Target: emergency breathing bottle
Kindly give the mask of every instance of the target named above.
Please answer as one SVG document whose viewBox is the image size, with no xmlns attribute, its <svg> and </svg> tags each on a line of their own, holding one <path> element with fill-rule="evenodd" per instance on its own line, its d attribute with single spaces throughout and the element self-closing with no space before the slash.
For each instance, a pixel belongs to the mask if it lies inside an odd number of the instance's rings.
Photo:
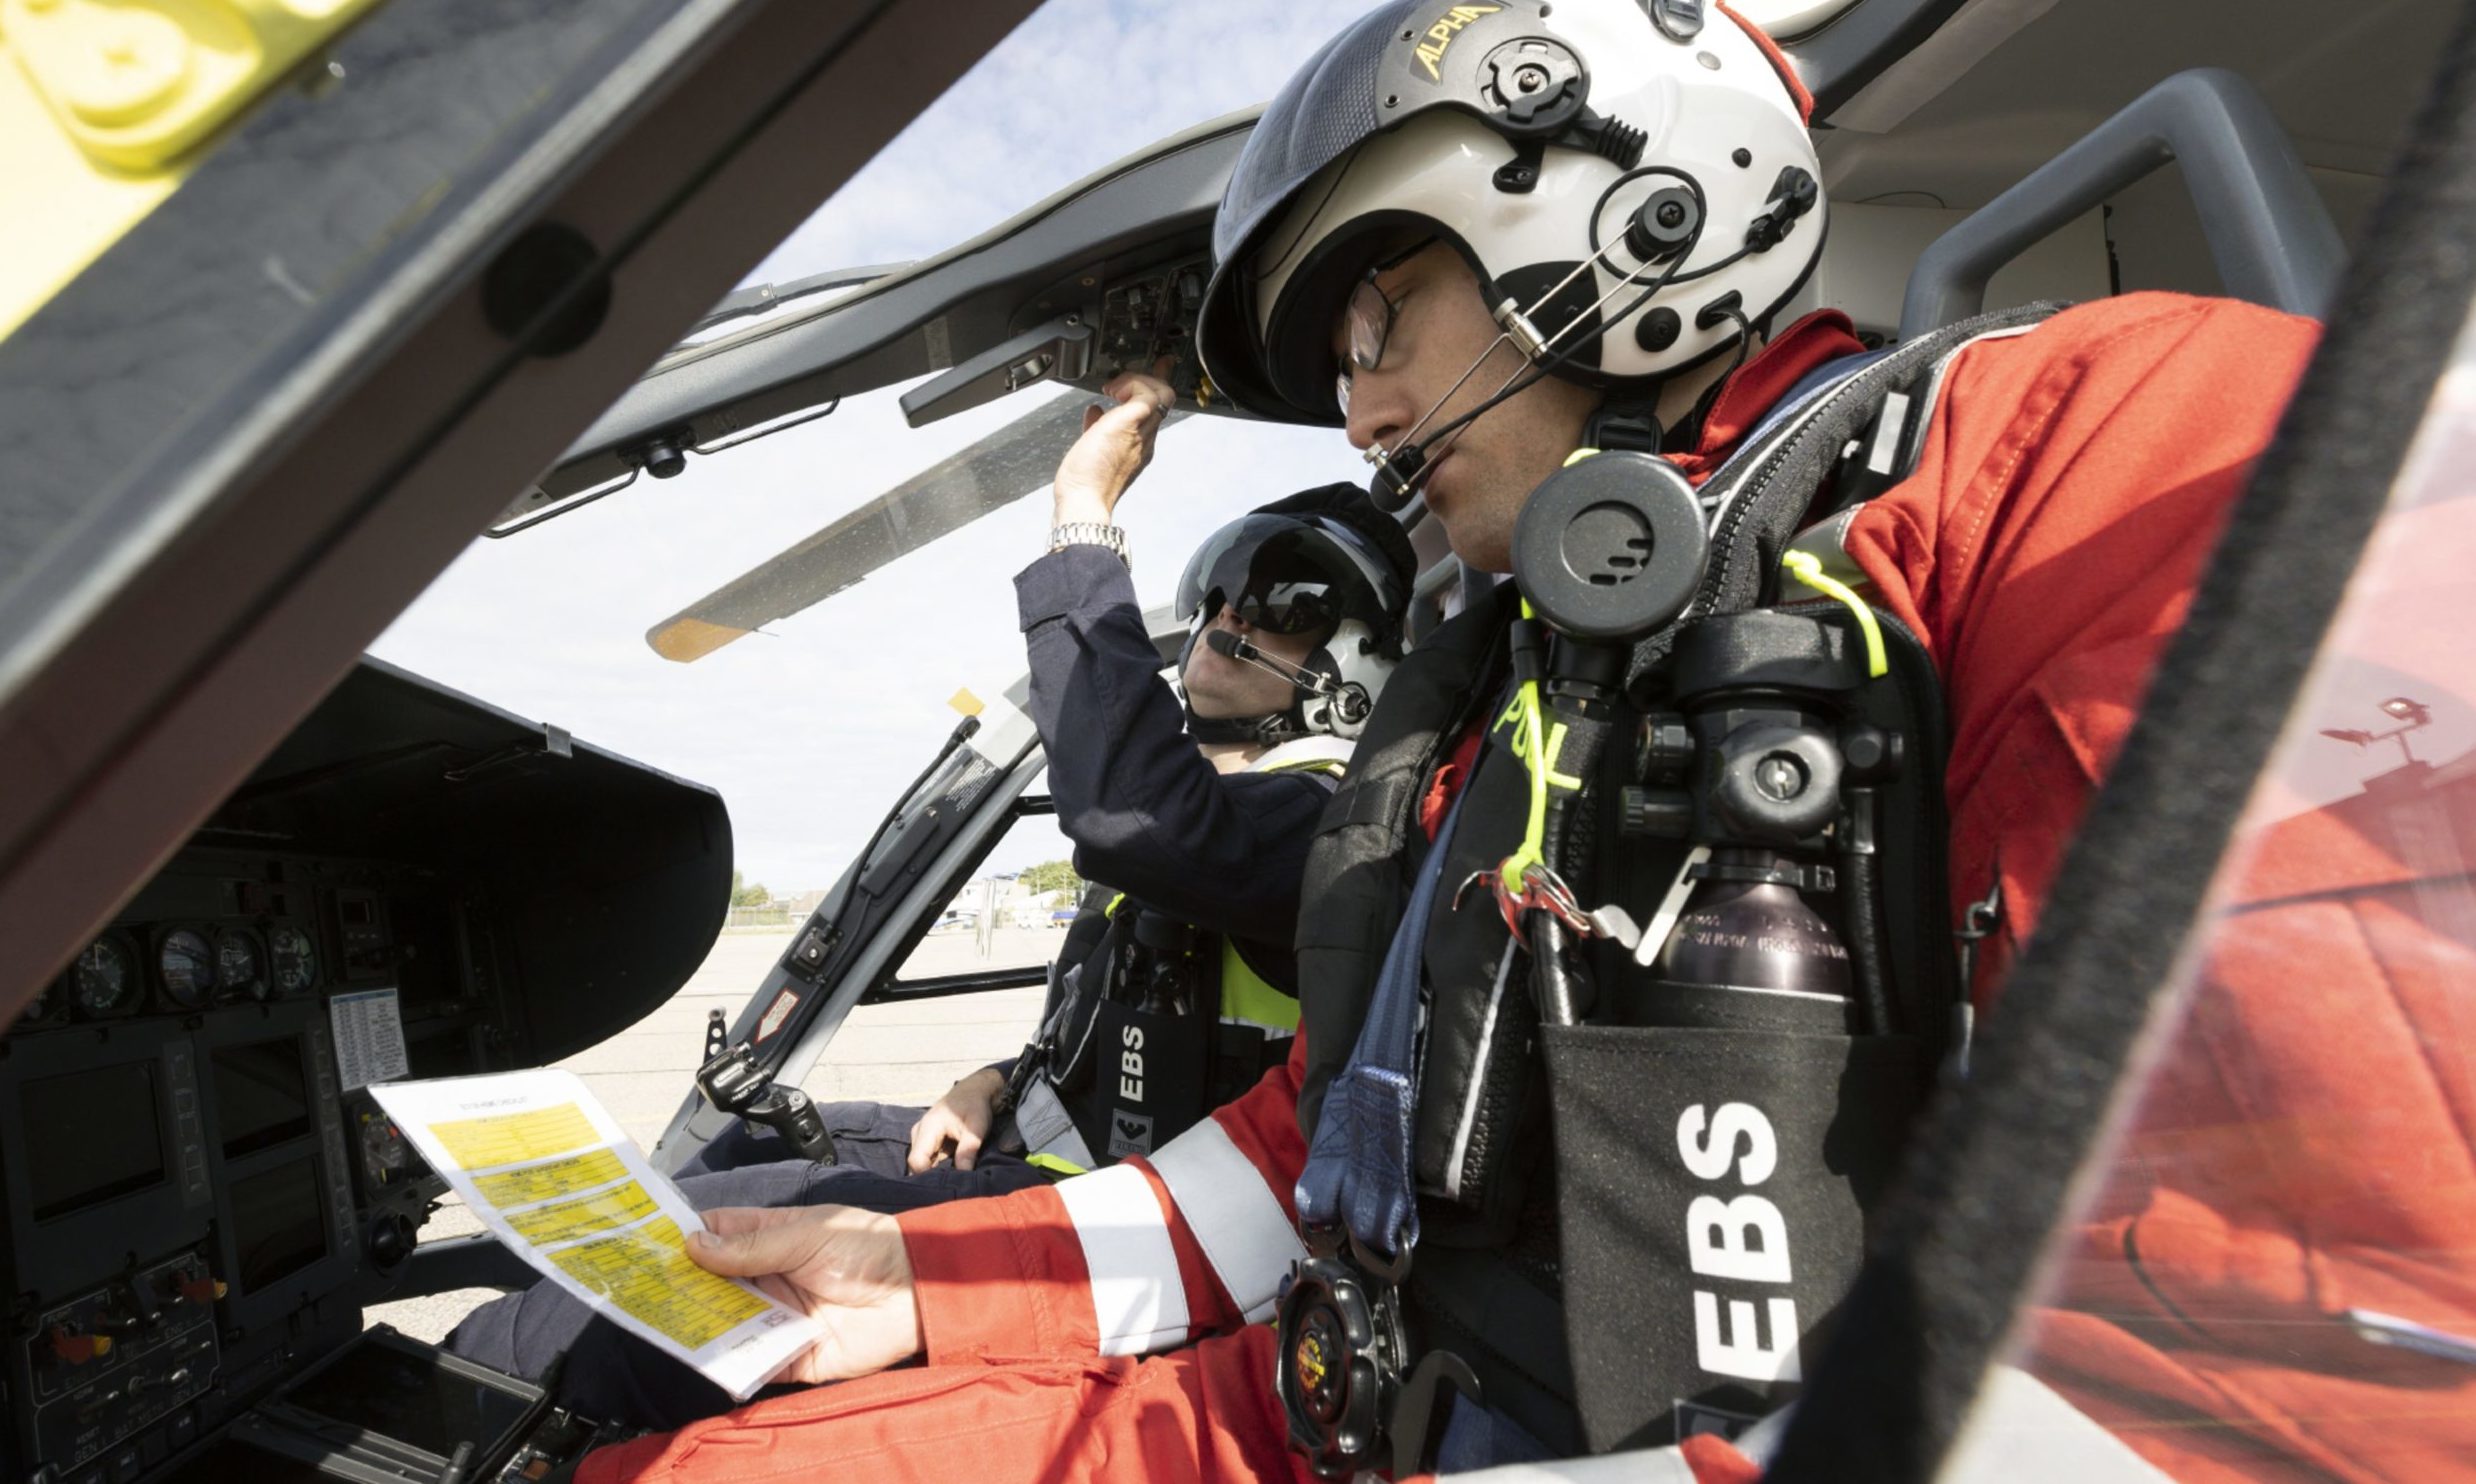
<svg viewBox="0 0 2476 1484">
<path fill-rule="evenodd" d="M 1852 903 L 1838 900 L 1842 877 L 1828 861 L 1831 833 L 1850 834 L 1851 778 L 1840 735 L 1850 699 L 1865 677 L 1835 630 L 1810 615 L 1757 610 L 1693 623 L 1680 633 L 1672 657 L 1673 696 L 1682 716 L 1652 717 L 1646 729 L 1646 770 L 1682 779 L 1683 787 L 1644 786 L 1625 790 L 1623 827 L 1631 834 L 1684 840 L 1692 847 L 1636 954 L 1636 964 L 1652 971 L 1614 999 L 1612 1020 L 1630 1024 L 1842 1033 L 1883 1028 L 1857 1007 L 1857 978 L 1844 936 L 1815 904 L 1824 901 L 1844 917 Z"/>
<path fill-rule="evenodd" d="M 1621 452 L 1589 455 L 1549 478 L 1527 504 L 1514 531 L 1515 580 L 1556 639 L 1544 689 L 1550 722 L 1578 726 L 1605 694 L 1616 697 L 1592 773 L 1560 761 L 1574 816 L 1595 815 L 1602 829 L 1548 831 L 1548 861 L 1574 878 L 1578 945 L 1565 970 L 1538 976 L 1568 1351 L 1583 1445 L 1601 1452 L 1736 1431 L 1789 1401 L 1864 1255 L 1866 1209 L 1887 1181 L 1922 1088 L 1917 1040 L 1892 1021 L 1877 797 L 1902 771 L 1901 735 L 1868 720 L 1889 680 L 1876 619 L 1855 595 L 1789 568 L 1831 603 L 1728 608 L 1725 579 L 1780 560 L 1722 512 L 1706 543 L 1701 496 L 1664 460 Z M 1554 934 L 1531 938 L 1534 968 Z"/>
<path fill-rule="evenodd" d="M 1887 1029 L 1873 934 L 1862 931 L 1856 958 L 1835 921 L 1871 912 L 1872 781 L 1898 763 L 1898 749 L 1884 735 L 1848 718 L 1867 673 L 1840 629 L 1811 614 L 1761 609 L 1686 621 L 1659 669 L 1673 710 L 1655 711 L 1642 720 L 1632 776 L 1618 798 L 1622 836 L 1678 841 L 1684 853 L 1672 883 L 1633 945 L 1636 969 L 1592 990 L 1576 1013 L 1600 1023 L 1842 1034 Z M 1684 614 L 1704 577 L 1708 551 L 1698 497 L 1671 464 L 1643 453 L 1609 452 L 1578 457 L 1534 492 L 1517 524 L 1512 552 L 1517 584 L 1557 637 L 1545 691 L 1548 716 L 1568 730 L 1567 749 L 1586 735 L 1623 679 L 1632 645 Z M 1564 754 L 1568 773 L 1597 765 L 1598 749 Z M 1860 878 L 1840 901 L 1844 875 Z"/>
</svg>

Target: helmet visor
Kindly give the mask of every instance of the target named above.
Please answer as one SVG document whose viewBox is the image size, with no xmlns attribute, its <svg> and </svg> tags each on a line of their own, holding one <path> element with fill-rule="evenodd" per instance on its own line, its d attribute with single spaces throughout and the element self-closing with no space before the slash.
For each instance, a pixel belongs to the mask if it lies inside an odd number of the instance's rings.
<svg viewBox="0 0 2476 1484">
<path fill-rule="evenodd" d="M 1362 563 L 1343 547 L 1342 538 L 1323 528 L 1284 516 L 1253 515 L 1224 528 L 1192 557 L 1177 590 L 1175 613 L 1187 621 L 1200 613 L 1210 620 L 1227 607 L 1248 627 L 1286 636 L 1307 636 L 1318 642 L 1330 637 L 1344 620 L 1356 618 L 1379 630 L 1386 625 L 1381 601 Z"/>
<path fill-rule="evenodd" d="M 1274 392 L 1262 368 L 1255 302 L 1258 283 L 1302 244 L 1265 241 L 1304 184 L 1408 111 L 1382 109 L 1379 77 L 1390 45 L 1406 29 L 1425 30 L 1432 0 L 1395 0 L 1367 12 L 1329 41 L 1285 83 L 1248 135 L 1213 220 L 1213 270 L 1197 332 L 1199 353 L 1218 390 L 1252 412 L 1286 421 L 1334 422 L 1319 392 L 1301 405 Z M 1322 375 L 1331 375 L 1329 355 Z"/>
<path fill-rule="evenodd" d="M 1381 127 L 1378 76 L 1389 42 L 1405 27 L 1425 28 L 1421 15 L 1429 0 L 1396 0 L 1368 12 L 1336 35 L 1294 73 L 1265 110 L 1237 160 L 1214 221 L 1213 242 L 1215 264 L 1228 264 L 1288 201 L 1298 187 Z"/>
</svg>

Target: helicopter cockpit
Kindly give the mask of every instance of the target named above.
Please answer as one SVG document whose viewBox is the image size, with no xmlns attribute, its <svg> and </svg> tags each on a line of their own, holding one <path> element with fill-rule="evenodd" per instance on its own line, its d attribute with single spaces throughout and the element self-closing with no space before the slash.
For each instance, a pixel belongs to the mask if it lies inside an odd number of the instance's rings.
<svg viewBox="0 0 2476 1484">
<path fill-rule="evenodd" d="M 422 1239 L 443 1187 L 363 1090 L 372 1082 L 540 1066 L 619 1033 L 685 984 L 723 925 L 734 831 L 721 795 L 362 654 L 372 639 L 476 537 L 551 544 L 575 511 L 673 479 L 727 481 L 734 449 L 770 436 L 830 441 L 845 401 L 890 396 L 914 429 L 1015 396 L 1030 409 L 648 627 L 648 647 L 687 665 L 836 597 L 1041 487 L 1109 377 L 1166 360 L 1183 422 L 1232 419 L 1192 351 L 1214 205 L 1255 115 L 1230 113 L 1149 144 L 941 254 L 745 285 L 738 276 L 1036 8 L 646 1 L 570 15 L 451 0 L 429 7 L 374 5 L 280 56 L 279 81 L 193 154 L 164 146 L 165 173 L 85 255 L 63 258 L 0 340 L 0 897 L 0 1281 L 1 1474 L 51 1484 L 218 1480 L 557 1481 L 606 1433 L 535 1386 L 364 1323 L 374 1303 L 528 1278 L 489 1238 Z M 1792 311 L 1844 309 L 1870 345 L 1896 344 L 1983 309 L 2152 288 L 2227 294 L 2309 317 L 2378 298 L 2376 220 L 2420 241 L 2469 229 L 2464 205 L 2431 188 L 2380 218 L 2376 200 L 2439 166 L 2411 150 L 2412 74 L 2445 49 L 2450 6 L 2379 5 L 2341 25 L 2302 3 L 2145 6 L 2129 0 L 1783 0 L 1762 13 L 1813 90 L 1834 215 L 1829 250 Z M 951 731 L 727 1024 L 755 1083 L 800 1084 L 859 1006 L 1041 985 L 1046 966 L 906 978 L 904 960 L 1015 822 L 1043 813 L 1041 752 L 1018 686 Z M 1836 1436 L 1880 1477 L 1997 1477 L 2017 1453 L 1948 1450 L 2000 1363 L 2022 1364 L 2038 1242 L 2018 1241 L 2018 1270 L 1975 1269 L 1968 1313 L 1901 1306 L 1949 1256 L 1928 1242 L 1889 1258 L 1856 1301 L 1924 1365 L 1818 1385 L 1778 1477 L 1814 1469 Z M 2163 961 L 2110 1023 L 2021 1021 L 2094 1040 L 2084 1141 L 2021 1161 L 2012 1237 L 2063 1230 L 2075 1174 L 2099 1167 L 2105 1093 L 2141 1087 L 2131 1030 L 2175 989 Z M 2196 840 L 2189 909 L 2162 941 L 2219 927 L 2198 914 L 2259 761 L 2177 795 Z M 1468 578 L 1414 504 L 1403 518 L 1424 561 L 1414 634 L 1453 609 Z M 653 1154 L 675 1168 L 739 1120 L 690 1084 Z M 1999 1056 L 1965 1094 L 1991 1110 L 2029 1102 L 2037 1069 Z M 1942 1171 L 1993 1158 L 1958 1117 L 1931 1133 Z M 2475 284 L 2395 280 L 2455 326 Z M 144 173 L 90 110 L 69 147 Z M 2451 1340 L 2372 1316 L 2373 1343 L 2434 1351 Z M 0 20 L 0 50 L 41 55 L 30 7 Z M 2267 751 L 2285 704 L 2244 723 L 2208 720 Z M 1184 626 L 1148 614 L 1166 665 Z M 1968 1204 L 1930 1177 L 1916 1199 Z"/>
</svg>

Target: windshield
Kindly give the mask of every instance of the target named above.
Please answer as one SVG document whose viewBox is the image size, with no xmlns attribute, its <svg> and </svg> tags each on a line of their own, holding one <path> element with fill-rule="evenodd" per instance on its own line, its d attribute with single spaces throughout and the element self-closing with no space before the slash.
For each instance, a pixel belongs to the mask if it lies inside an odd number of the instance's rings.
<svg viewBox="0 0 2476 1484">
<path fill-rule="evenodd" d="M 379 656 L 721 790 L 729 804 L 743 874 L 788 899 L 830 886 L 957 718 L 947 703 L 961 687 L 991 701 L 1026 668 L 1011 577 L 1047 547 L 1046 472 L 1022 485 L 1016 503 L 879 569 L 864 582 L 692 665 L 665 661 L 646 645 L 646 630 L 771 556 L 1039 406 L 1055 393 L 1040 387 L 914 430 L 896 408 L 902 384 L 851 401 L 821 420 L 689 465 L 676 479 L 640 485 L 513 541 L 475 543 L 373 646 Z M 1299 59 L 1362 7 L 1350 0 L 1319 0 L 1274 11 L 1129 4 L 1050 6 L 1035 13 L 747 276 L 774 283 L 836 267 L 913 260 L 949 248 L 1153 140 L 1270 96 Z M 1365 474 L 1337 434 L 1193 417 L 1166 431 L 1151 469 L 1121 507 L 1139 603 L 1165 606 L 1193 548 L 1234 515 L 1297 490 Z M 996 866 L 1007 869 L 1065 853 L 1044 820 L 1031 822 Z"/>
<path fill-rule="evenodd" d="M 776 282 L 832 268 L 922 259 L 948 249 L 1126 154 L 1201 121 L 1264 102 L 1310 53 L 1367 7 L 1356 0 L 1306 0 L 1278 7 L 1198 7 L 1110 0 L 1038 9 L 747 276 L 749 282 Z"/>
<path fill-rule="evenodd" d="M 2402 1480 L 2476 1477 L 2476 877 L 2476 673 L 2465 644 L 2476 595 L 2476 492 L 2463 473 L 2476 446 L 2476 347 L 2464 339 L 2213 890 L 2213 914 L 2182 969 L 2178 1017 L 2156 1041 L 2130 1109 L 2047 1255 L 2042 1300 L 2025 1314 L 2011 1361 L 2114 1436 L 2071 1440 L 2065 1412 L 2021 1406 L 2018 1378 L 1999 1379 L 1979 1411 L 1980 1462 L 2036 1447 L 2092 1445 L 2078 1477 Z"/>
</svg>

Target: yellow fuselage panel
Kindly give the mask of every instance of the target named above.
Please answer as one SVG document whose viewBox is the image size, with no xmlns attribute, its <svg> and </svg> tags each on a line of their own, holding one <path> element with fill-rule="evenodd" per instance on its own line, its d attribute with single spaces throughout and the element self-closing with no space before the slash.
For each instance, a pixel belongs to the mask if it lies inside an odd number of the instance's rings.
<svg viewBox="0 0 2476 1484">
<path fill-rule="evenodd" d="M 0 0 L 0 336 L 6 336 L 169 195 L 215 137 L 268 89 L 316 53 L 377 0 Z"/>
</svg>

